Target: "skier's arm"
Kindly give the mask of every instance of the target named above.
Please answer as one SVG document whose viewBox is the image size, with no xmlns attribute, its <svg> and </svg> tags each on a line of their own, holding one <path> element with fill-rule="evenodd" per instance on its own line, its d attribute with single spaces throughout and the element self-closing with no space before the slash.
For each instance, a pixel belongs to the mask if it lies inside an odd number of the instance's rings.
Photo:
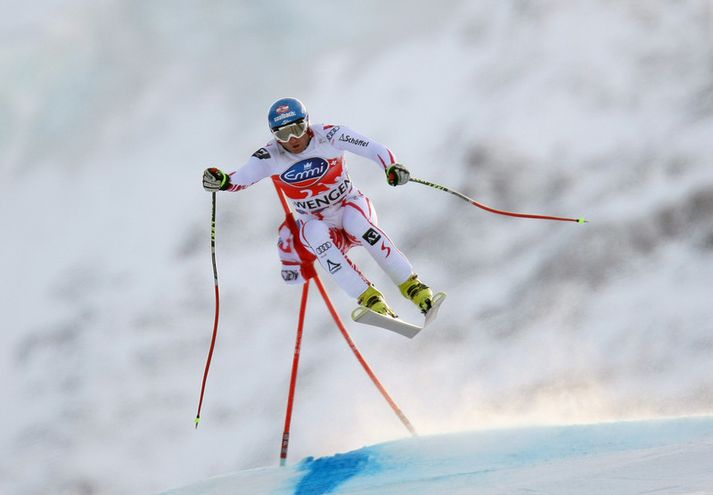
<svg viewBox="0 0 713 495">
<path fill-rule="evenodd" d="M 369 159 L 381 166 L 385 170 L 392 164 L 396 162 L 394 155 L 387 147 L 371 139 L 344 126 L 335 126 L 330 129 L 324 129 L 328 131 L 327 137 L 332 145 L 336 148 L 341 150 L 350 152 Z"/>
<path fill-rule="evenodd" d="M 232 172 L 226 173 L 219 169 L 213 167 L 205 170 L 203 178 L 203 185 L 205 190 L 210 191 L 224 190 L 236 192 L 244 189 L 266 177 L 271 176 L 271 169 L 269 163 L 269 153 L 262 147 L 241 167 L 237 170 Z"/>
<path fill-rule="evenodd" d="M 388 147 L 354 131 L 344 126 L 333 127 L 327 135 L 332 145 L 338 149 L 351 152 L 360 156 L 370 159 L 380 165 L 386 173 L 388 183 L 393 186 L 402 185 L 408 182 L 410 175 L 407 169 L 401 164 L 397 162 L 393 154 Z"/>
</svg>

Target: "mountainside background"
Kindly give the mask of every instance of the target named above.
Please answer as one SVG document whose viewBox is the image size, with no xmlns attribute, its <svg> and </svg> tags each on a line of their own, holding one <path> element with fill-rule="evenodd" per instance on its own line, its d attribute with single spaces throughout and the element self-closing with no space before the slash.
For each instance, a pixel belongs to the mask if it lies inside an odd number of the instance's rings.
<svg viewBox="0 0 713 495">
<path fill-rule="evenodd" d="M 47 0 L 29 3 L 0 1 L 7 15 L 0 17 L 0 219 L 5 236 L 0 248 L 2 283 L 0 349 L 0 492 L 26 495 L 152 493 L 235 470 L 277 463 L 301 289 L 281 283 L 275 243 L 282 212 L 270 182 L 218 198 L 217 252 L 221 291 L 221 325 L 199 431 L 192 429 L 214 312 L 209 244 L 210 196 L 201 189 L 200 176 L 207 165 L 233 171 L 269 138 L 265 112 L 274 99 L 288 95 L 303 99 L 314 122 L 344 123 L 389 146 L 415 176 L 442 183 L 496 208 L 588 218 L 586 225 L 506 218 L 481 211 L 449 195 L 415 184 L 390 189 L 377 165 L 349 155 L 352 179 L 374 201 L 382 225 L 429 284 L 450 294 L 435 327 L 412 341 L 370 328 L 348 325 L 357 345 L 420 433 L 429 434 L 534 424 L 557 424 L 712 413 L 713 409 L 713 167 L 713 5 L 708 1 L 451 1 L 443 3 L 382 2 L 210 2 Z M 369 382 L 314 293 L 308 309 L 289 460 L 330 454 L 408 435 Z M 406 319 L 418 316 L 364 252 L 354 249 L 352 256 Z M 338 309 L 346 319 L 354 303 L 323 275 Z"/>
</svg>

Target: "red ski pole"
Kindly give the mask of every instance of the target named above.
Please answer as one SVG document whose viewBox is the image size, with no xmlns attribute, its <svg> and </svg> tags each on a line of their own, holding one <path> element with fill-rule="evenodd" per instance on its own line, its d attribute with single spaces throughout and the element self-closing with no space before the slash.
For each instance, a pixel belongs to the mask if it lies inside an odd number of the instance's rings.
<svg viewBox="0 0 713 495">
<path fill-rule="evenodd" d="M 441 191 L 447 192 L 466 201 L 475 206 L 489 212 L 512 217 L 536 219 L 574 222 L 579 223 L 587 223 L 588 221 L 583 218 L 571 218 L 545 215 L 518 213 L 495 209 L 478 202 L 459 192 L 450 189 L 442 185 L 431 182 L 425 180 L 411 177 L 409 181 L 428 186 Z"/>
<path fill-rule="evenodd" d="M 280 465 L 285 466 L 288 451 L 292 412 L 293 408 L 300 354 L 306 308 L 308 298 L 310 281 L 308 278 L 303 285 L 302 298 L 300 308 L 297 333 L 292 368 L 285 421 L 284 429 L 282 439 L 280 458 Z"/>
<path fill-rule="evenodd" d="M 215 296 L 215 311 L 213 332 L 210 347 L 204 372 L 197 414 L 195 420 L 195 428 L 197 429 L 200 419 L 201 410 L 203 402 L 207 378 L 215 346 L 218 328 L 219 316 L 219 290 L 217 268 L 215 250 L 215 235 L 216 213 L 216 193 L 212 192 L 212 199 L 211 234 L 211 253 L 214 278 Z"/>
</svg>

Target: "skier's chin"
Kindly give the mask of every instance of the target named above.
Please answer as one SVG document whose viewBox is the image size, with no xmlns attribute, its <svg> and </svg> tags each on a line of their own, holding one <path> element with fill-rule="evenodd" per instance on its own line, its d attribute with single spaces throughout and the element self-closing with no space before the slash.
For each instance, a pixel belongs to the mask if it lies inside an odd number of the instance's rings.
<svg viewBox="0 0 713 495">
<path fill-rule="evenodd" d="M 301 153 L 307 147 L 303 144 L 305 143 L 297 142 L 295 143 L 286 143 L 282 145 L 284 146 L 287 150 L 288 151 L 294 154 Z"/>
</svg>

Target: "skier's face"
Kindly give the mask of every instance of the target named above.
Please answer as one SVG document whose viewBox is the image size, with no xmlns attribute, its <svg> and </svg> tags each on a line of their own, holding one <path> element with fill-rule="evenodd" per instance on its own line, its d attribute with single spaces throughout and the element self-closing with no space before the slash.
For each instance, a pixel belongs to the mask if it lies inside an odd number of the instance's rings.
<svg viewBox="0 0 713 495">
<path fill-rule="evenodd" d="M 298 138 L 293 136 L 286 142 L 279 142 L 285 149 L 291 153 L 295 154 L 300 153 L 306 149 L 309 144 L 311 137 L 311 131 L 308 130 L 305 134 Z"/>
</svg>

